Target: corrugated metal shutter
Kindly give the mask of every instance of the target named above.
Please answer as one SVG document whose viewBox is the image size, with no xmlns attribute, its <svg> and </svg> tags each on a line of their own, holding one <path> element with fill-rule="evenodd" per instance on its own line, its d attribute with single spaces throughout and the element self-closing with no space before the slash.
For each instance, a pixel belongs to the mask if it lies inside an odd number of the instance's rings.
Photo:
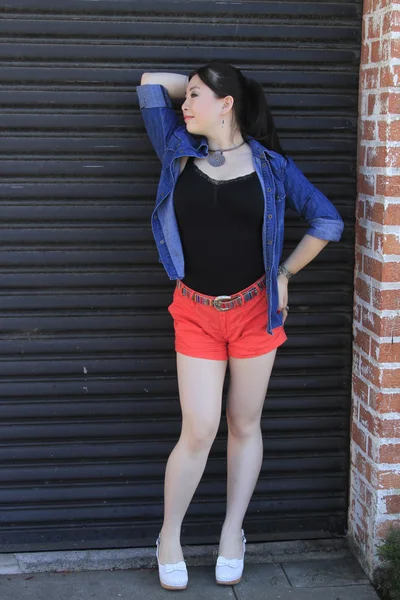
<svg viewBox="0 0 400 600">
<path fill-rule="evenodd" d="M 0 543 L 2 551 L 115 547 L 153 545 L 162 522 L 164 470 L 169 454 L 179 437 L 181 418 L 177 384 L 172 320 L 167 310 L 174 286 L 160 264 L 149 224 L 161 167 L 144 130 L 135 90 L 145 70 L 183 72 L 221 56 L 263 83 L 285 149 L 316 185 L 335 203 L 347 224 L 341 243 L 332 243 L 289 284 L 291 310 L 286 327 L 289 339 L 278 352 L 262 417 L 265 453 L 261 475 L 244 521 L 249 541 L 343 536 L 346 527 L 350 405 L 354 203 L 356 195 L 357 98 L 362 1 L 193 2 L 38 0 L 34 3 L 10 0 L 1 7 L 0 98 L 2 127 L 1 194 L 1 497 Z M 183 522 L 182 543 L 217 542 L 225 512 L 226 488 L 226 427 L 224 411 L 220 432 L 213 446 L 205 472 Z M 288 212 L 284 259 L 301 239 L 306 227 L 297 216 Z M 224 387 L 224 409 L 229 376 Z"/>
</svg>

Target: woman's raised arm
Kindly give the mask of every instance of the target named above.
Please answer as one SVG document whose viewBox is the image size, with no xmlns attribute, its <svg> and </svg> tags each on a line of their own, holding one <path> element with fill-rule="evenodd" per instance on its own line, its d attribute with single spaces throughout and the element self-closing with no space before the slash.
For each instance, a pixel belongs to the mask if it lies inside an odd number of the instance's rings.
<svg viewBox="0 0 400 600">
<path fill-rule="evenodd" d="M 171 99 L 183 99 L 185 95 L 188 82 L 188 76 L 177 73 L 161 72 L 146 72 L 142 74 L 140 85 L 149 84 L 161 84 L 166 88 Z"/>
</svg>

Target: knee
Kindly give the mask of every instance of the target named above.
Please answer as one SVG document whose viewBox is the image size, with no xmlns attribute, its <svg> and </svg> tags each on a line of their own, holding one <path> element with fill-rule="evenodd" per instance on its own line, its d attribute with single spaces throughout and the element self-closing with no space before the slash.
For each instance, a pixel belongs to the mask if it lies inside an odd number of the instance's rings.
<svg viewBox="0 0 400 600">
<path fill-rule="evenodd" d="M 227 413 L 227 418 L 228 430 L 230 434 L 236 437 L 241 438 L 248 438 L 260 434 L 261 428 L 260 417 L 253 418 L 249 417 L 239 416 L 230 416 L 229 417 Z"/>
<path fill-rule="evenodd" d="M 219 424 L 211 421 L 205 421 L 203 420 L 196 423 L 187 424 L 183 423 L 182 430 L 182 437 L 191 452 L 195 453 L 203 451 L 209 451 L 216 436 Z"/>
</svg>

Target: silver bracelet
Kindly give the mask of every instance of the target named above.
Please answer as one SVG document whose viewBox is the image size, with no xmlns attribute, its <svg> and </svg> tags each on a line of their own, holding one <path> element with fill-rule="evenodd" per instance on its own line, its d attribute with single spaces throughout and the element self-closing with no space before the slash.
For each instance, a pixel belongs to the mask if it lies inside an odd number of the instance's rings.
<svg viewBox="0 0 400 600">
<path fill-rule="evenodd" d="M 281 274 L 282 274 L 289 280 L 293 273 L 291 272 L 281 263 L 278 268 L 278 275 Z"/>
</svg>

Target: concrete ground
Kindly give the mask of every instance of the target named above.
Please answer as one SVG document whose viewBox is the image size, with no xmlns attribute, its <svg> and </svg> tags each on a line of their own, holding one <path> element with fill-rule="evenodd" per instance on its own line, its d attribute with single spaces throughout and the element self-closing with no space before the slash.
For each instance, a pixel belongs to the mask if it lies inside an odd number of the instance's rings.
<svg viewBox="0 0 400 600">
<path fill-rule="evenodd" d="M 43 552 L 0 554 L 0 600 L 156 600 L 169 597 L 173 594 L 180 594 L 192 600 L 230 599 L 235 600 L 379 600 L 377 593 L 358 562 L 350 552 L 344 539 L 336 539 L 253 544 L 247 543 L 244 570 L 242 581 L 234 586 L 216 585 L 214 577 L 216 550 L 209 546 L 183 547 L 184 556 L 188 567 L 189 581 L 187 590 L 172 592 L 160 587 L 154 548 L 52 552 Z"/>
</svg>

